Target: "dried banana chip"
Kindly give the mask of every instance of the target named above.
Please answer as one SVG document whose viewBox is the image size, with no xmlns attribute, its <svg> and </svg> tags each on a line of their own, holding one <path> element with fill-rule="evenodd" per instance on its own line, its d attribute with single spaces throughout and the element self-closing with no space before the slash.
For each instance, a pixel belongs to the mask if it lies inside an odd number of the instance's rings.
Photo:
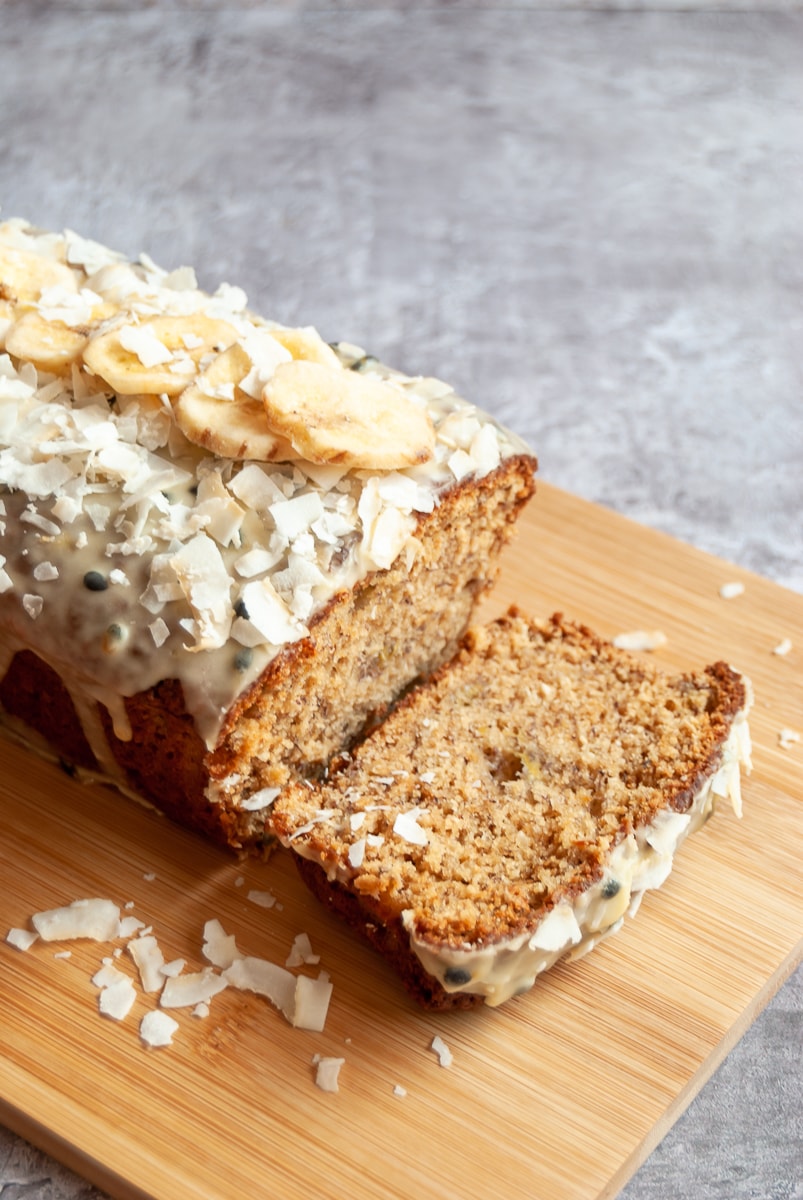
<svg viewBox="0 0 803 1200">
<path fill-rule="evenodd" d="M 269 331 L 272 337 L 288 350 L 294 360 L 301 360 L 315 362 L 338 370 L 343 369 L 339 358 L 332 348 L 320 335 L 314 327 L 310 326 L 297 328 L 271 325 Z"/>
<path fill-rule="evenodd" d="M 210 353 L 230 345 L 238 338 L 237 330 L 228 322 L 199 313 L 184 316 L 158 316 L 145 319 L 137 323 L 122 323 L 92 337 L 86 345 L 83 356 L 85 365 L 119 394 L 156 394 L 179 395 L 195 377 L 200 359 Z"/>
<path fill-rule="evenodd" d="M 428 461 L 434 450 L 434 431 L 429 415 L 398 389 L 376 377 L 364 376 L 341 368 L 333 369 L 314 362 L 296 361 L 279 366 L 262 391 L 269 427 L 289 440 L 300 456 L 314 463 L 336 463 L 356 468 L 378 469 L 396 469 Z"/>
<path fill-rule="evenodd" d="M 38 300 L 43 290 L 50 287 L 59 287 L 69 291 L 76 291 L 78 286 L 74 272 L 62 262 L 0 241 L 0 298 L 19 304 Z"/>
<path fill-rule="evenodd" d="M 23 313 L 13 324 L 6 335 L 6 350 L 11 355 L 31 362 L 40 370 L 58 374 L 65 370 L 80 358 L 92 329 L 114 313 L 114 305 L 102 303 L 91 309 L 89 324 L 69 325 L 64 321 L 44 318 L 40 312 L 31 310 Z"/>
<path fill-rule="evenodd" d="M 174 402 L 174 412 L 177 424 L 189 440 L 220 457 L 264 461 L 287 461 L 296 457 L 290 444 L 283 438 L 269 431 L 265 418 L 264 406 L 259 402 L 245 397 L 238 401 L 224 401 L 208 397 L 195 386 L 190 386 Z"/>
<path fill-rule="evenodd" d="M 173 410 L 178 426 L 189 440 L 221 457 L 262 461 L 285 461 L 296 457 L 288 441 L 270 431 L 262 402 L 246 394 L 239 386 L 253 369 L 252 359 L 240 343 L 235 343 L 215 358 L 194 384 L 189 387 L 174 401 Z"/>
</svg>

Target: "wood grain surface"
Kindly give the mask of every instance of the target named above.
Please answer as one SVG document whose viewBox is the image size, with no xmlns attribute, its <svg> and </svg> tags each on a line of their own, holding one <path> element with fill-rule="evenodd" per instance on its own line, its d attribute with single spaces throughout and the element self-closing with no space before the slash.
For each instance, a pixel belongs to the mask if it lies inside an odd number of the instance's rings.
<svg viewBox="0 0 803 1200">
<path fill-rule="evenodd" d="M 217 916 L 244 952 L 284 963 L 296 934 L 306 930 L 335 986 L 326 1029 L 318 1034 L 293 1029 L 264 999 L 229 989 L 213 999 L 209 1018 L 174 1011 L 180 1026 L 172 1046 L 147 1050 L 138 1039 L 139 1020 L 155 1003 L 143 994 L 122 1023 L 100 1016 L 91 977 L 112 946 L 72 942 L 70 958 L 54 957 L 63 946 L 38 942 L 26 953 L 0 941 L 0 1119 L 118 1197 L 350 1197 L 526 1198 L 580 1200 L 615 1195 L 801 957 L 800 837 L 803 830 L 803 744 L 780 747 L 780 729 L 803 731 L 803 597 L 542 483 L 482 615 L 489 618 L 514 602 L 535 616 L 560 610 L 608 635 L 634 629 L 662 629 L 669 641 L 654 657 L 674 670 L 725 658 L 751 676 L 757 696 L 753 715 L 754 771 L 744 788 L 745 813 L 740 822 L 725 808 L 683 847 L 671 877 L 619 934 L 577 964 L 557 966 L 528 994 L 498 1009 L 434 1015 L 415 1009 L 386 965 L 315 904 L 284 854 L 266 864 L 238 861 L 107 788 L 82 785 L 12 743 L 0 742 L 0 937 L 38 911 L 84 896 L 108 896 L 152 926 L 167 958 L 186 958 L 188 970 L 201 968 L 202 925 Z M 344 1058 L 337 1095 L 315 1087 L 315 1054 Z M 442 1068 L 430 1045 L 437 1033 L 452 1050 L 453 1064 Z M 278 903 L 266 910 L 247 898 L 251 889 L 274 894 Z M 743 595 L 725 601 L 718 588 L 735 580 L 745 584 Z M 787 656 L 772 654 L 784 637 L 794 642 Z M 134 978 L 133 964 L 123 951 L 117 965 Z"/>
</svg>

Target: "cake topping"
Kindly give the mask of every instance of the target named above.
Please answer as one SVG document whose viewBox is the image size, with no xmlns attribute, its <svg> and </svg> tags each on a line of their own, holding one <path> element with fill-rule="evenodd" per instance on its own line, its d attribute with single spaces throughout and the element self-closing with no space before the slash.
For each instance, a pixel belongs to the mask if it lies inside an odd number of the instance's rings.
<svg viewBox="0 0 803 1200">
<path fill-rule="evenodd" d="M 19 650 L 37 620 L 37 652 L 55 667 L 82 704 L 143 691 L 165 677 L 180 680 L 187 708 L 207 745 L 214 745 L 224 712 L 284 646 L 307 635 L 310 622 L 336 592 L 416 551 L 416 521 L 465 475 L 481 478 L 507 456 L 527 448 L 438 380 L 402 376 L 351 344 L 329 345 L 312 327 L 292 328 L 254 316 L 242 291 L 223 283 L 212 295 L 200 290 L 192 270 L 165 271 L 144 254 L 135 262 L 73 233 L 49 234 L 16 219 L 0 225 L 0 480 L 3 486 L 0 534 L 15 533 L 0 545 L 0 595 Z"/>
</svg>

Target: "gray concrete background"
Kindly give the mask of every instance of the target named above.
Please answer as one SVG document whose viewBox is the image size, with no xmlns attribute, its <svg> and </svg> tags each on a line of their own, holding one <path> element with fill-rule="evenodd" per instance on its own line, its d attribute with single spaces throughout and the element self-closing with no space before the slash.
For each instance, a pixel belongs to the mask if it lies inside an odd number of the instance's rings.
<svg viewBox="0 0 803 1200">
<path fill-rule="evenodd" d="M 527 437 L 539 453 L 542 478 L 803 591 L 803 12 L 796 3 L 687 3 L 683 12 L 589 1 L 559 12 L 543 4 L 397 3 L 382 6 L 192 2 L 0 2 L 0 202 L 3 216 L 22 215 L 46 227 L 68 226 L 134 254 L 144 249 L 164 265 L 194 264 L 204 285 L 239 282 L 257 309 L 288 323 L 314 323 L 326 337 L 354 339 L 401 368 L 442 375 Z M 803 976 L 797 972 L 623 1192 L 624 1200 L 662 1200 L 680 1195 L 721 1200 L 799 1200 L 803 1195 L 801 1097 Z M 13 1136 L 0 1130 L 0 1197 L 87 1200 L 98 1193 Z"/>
</svg>

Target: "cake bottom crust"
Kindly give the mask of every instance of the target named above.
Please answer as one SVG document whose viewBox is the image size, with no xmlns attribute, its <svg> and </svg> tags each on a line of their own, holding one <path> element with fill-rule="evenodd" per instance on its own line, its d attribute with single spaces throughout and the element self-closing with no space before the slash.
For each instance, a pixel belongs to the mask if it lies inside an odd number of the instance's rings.
<svg viewBox="0 0 803 1200">
<path fill-rule="evenodd" d="M 411 948 L 409 934 L 399 920 L 385 923 L 372 920 L 358 898 L 335 880 L 329 881 L 325 872 L 316 862 L 294 855 L 296 867 L 302 879 L 316 899 L 363 938 L 389 962 L 400 978 L 405 989 L 418 1004 L 431 1011 L 442 1011 L 474 1008 L 484 1003 L 484 995 L 464 992 L 447 992 L 434 977 L 427 972 Z"/>
</svg>

